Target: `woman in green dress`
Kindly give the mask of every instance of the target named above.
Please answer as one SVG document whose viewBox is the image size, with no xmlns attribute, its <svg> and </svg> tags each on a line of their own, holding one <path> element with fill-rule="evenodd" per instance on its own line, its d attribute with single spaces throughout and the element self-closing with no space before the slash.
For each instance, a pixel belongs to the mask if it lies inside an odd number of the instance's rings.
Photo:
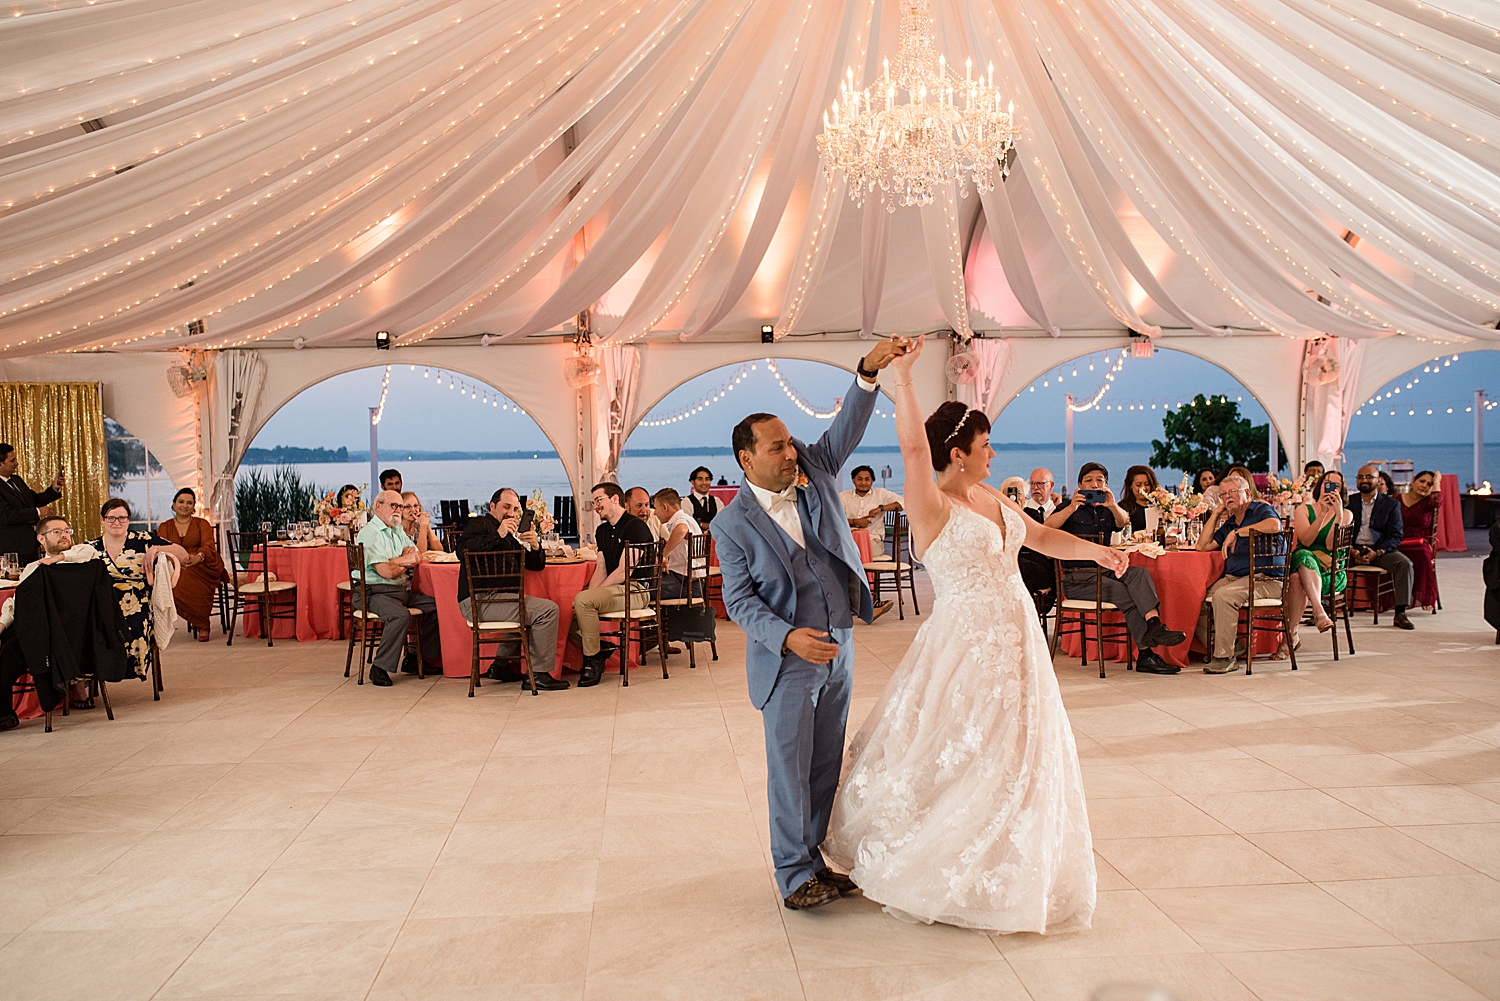
<svg viewBox="0 0 1500 1001">
<path fill-rule="evenodd" d="M 1332 628 L 1334 623 L 1325 610 L 1320 596 L 1343 592 L 1347 582 L 1344 570 L 1334 571 L 1334 538 L 1336 527 L 1352 523 L 1352 513 L 1343 506 L 1347 488 L 1342 474 L 1336 470 L 1326 472 L 1316 483 L 1311 492 L 1315 502 L 1299 506 L 1293 520 L 1297 544 L 1291 556 L 1290 565 L 1293 571 L 1288 582 L 1288 619 L 1290 623 L 1289 642 L 1294 650 L 1299 642 L 1297 631 L 1307 602 L 1310 597 L 1315 624 L 1320 633 Z"/>
<path fill-rule="evenodd" d="M 144 679 L 149 671 L 153 626 L 150 603 L 152 584 L 148 582 L 147 568 L 161 551 L 173 555 L 182 565 L 187 559 L 187 553 L 181 546 L 168 542 L 153 532 L 130 531 L 132 516 L 128 502 L 119 498 L 111 498 L 100 509 L 104 532 L 90 543 L 100 551 L 113 586 L 117 594 L 127 633 L 127 652 L 130 666 L 137 676 Z"/>
</svg>

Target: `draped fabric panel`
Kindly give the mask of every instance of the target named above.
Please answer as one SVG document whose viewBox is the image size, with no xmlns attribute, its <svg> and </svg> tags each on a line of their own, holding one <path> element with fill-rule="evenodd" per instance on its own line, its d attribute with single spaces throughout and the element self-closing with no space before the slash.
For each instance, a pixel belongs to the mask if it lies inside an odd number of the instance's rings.
<svg viewBox="0 0 1500 1001">
<path fill-rule="evenodd" d="M 1010 361 L 1011 343 L 1008 339 L 976 338 L 969 342 L 966 349 L 974 355 L 978 363 L 978 375 L 973 381 L 955 386 L 955 395 L 958 401 L 983 412 L 992 420 L 997 417 L 1000 407 L 998 391 Z"/>
<path fill-rule="evenodd" d="M 1361 363 L 1368 343 L 1337 338 L 1328 338 L 1308 343 L 1304 365 L 1305 389 L 1305 412 L 1307 423 L 1307 440 L 1311 454 L 1308 458 L 1323 462 L 1326 468 L 1342 468 L 1344 460 L 1344 447 L 1350 422 L 1360 401 L 1356 396 Z M 1321 385 L 1314 385 L 1311 378 L 1320 359 L 1330 360 L 1337 368 L 1337 378 Z"/>
<path fill-rule="evenodd" d="M 219 351 L 214 359 L 209 400 L 210 423 L 211 427 L 209 457 L 205 464 L 210 480 L 206 502 L 216 523 L 222 525 L 236 525 L 235 498 L 235 474 L 253 438 L 248 429 L 256 427 L 258 411 L 267 367 L 259 352 L 250 350 Z"/>
<path fill-rule="evenodd" d="M 66 478 L 61 498 L 50 506 L 54 512 L 67 518 L 82 542 L 98 533 L 100 507 L 108 497 L 108 461 L 104 434 L 102 405 L 98 383 L 0 383 L 0 440 L 16 447 L 20 463 L 18 472 L 37 493 L 49 488 L 59 468 Z"/>
<path fill-rule="evenodd" d="M 639 381 L 641 359 L 639 349 L 631 345 L 607 344 L 597 349 L 600 375 L 592 394 L 594 406 L 594 458 L 596 474 L 603 480 L 617 481 L 620 456 L 629 433 Z"/>
<path fill-rule="evenodd" d="M 866 84 L 895 50 L 895 5 L 858 0 L 270 0 L 228 5 L 202 0 L 15 0 L 0 36 L 0 356 L 84 348 L 239 347 L 267 337 L 338 345 L 388 328 L 400 345 L 432 337 L 522 337 L 556 328 L 629 280 L 633 292 L 608 337 L 625 343 L 661 330 L 687 337 L 774 320 L 778 336 L 796 330 L 814 296 L 845 297 L 815 312 L 875 330 L 870 294 L 818 285 L 842 217 L 843 179 L 823 179 L 813 144 L 841 77 Z M 939 47 L 955 68 L 971 55 L 1014 99 L 1022 133 L 1011 179 L 982 201 L 1012 292 L 1040 327 L 1054 332 L 1058 289 L 1027 262 L 1002 203 L 1024 186 L 1095 310 L 1091 328 L 1270 331 L 1298 338 L 1409 335 L 1442 342 L 1500 339 L 1500 101 L 1495 100 L 1500 6 L 1466 0 L 1440 8 L 1398 0 L 931 0 Z M 961 249 L 973 219 L 947 215 L 954 197 L 943 193 L 923 214 L 926 255 L 866 238 L 864 277 L 927 266 L 934 309 L 966 333 Z M 557 265 L 585 228 L 589 248 L 574 268 Z"/>
</svg>

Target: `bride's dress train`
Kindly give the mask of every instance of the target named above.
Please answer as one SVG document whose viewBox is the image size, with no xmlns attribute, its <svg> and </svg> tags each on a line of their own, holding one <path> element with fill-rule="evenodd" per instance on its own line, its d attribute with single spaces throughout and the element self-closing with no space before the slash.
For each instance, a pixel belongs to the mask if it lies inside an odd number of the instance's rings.
<svg viewBox="0 0 1500 1001">
<path fill-rule="evenodd" d="M 1088 927 L 1096 901 L 1096 871 L 1076 748 L 1052 667 L 1048 645 L 1015 563 L 1026 530 L 1021 515 L 1002 505 L 1006 529 L 956 503 L 946 524 L 923 557 L 936 593 L 931 617 L 922 626 L 883 694 L 851 745 L 824 852 L 835 865 L 848 870 L 867 895 L 899 918 L 1006 932 L 1054 932 Z"/>
</svg>

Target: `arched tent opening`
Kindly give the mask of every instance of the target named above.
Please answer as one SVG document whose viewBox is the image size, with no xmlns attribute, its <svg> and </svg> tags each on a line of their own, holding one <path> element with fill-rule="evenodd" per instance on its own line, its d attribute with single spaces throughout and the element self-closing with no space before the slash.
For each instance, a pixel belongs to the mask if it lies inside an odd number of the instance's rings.
<svg viewBox="0 0 1500 1001">
<path fill-rule="evenodd" d="M 1270 428 L 1276 428 L 1279 446 L 1282 432 L 1256 394 L 1225 368 L 1189 353 L 1157 347 L 1150 356 L 1135 357 L 1130 345 L 1079 355 L 1055 364 L 1018 387 L 995 420 L 992 442 L 998 453 L 993 466 L 995 483 L 1009 475 L 1025 475 L 1036 466 L 1050 469 L 1059 488 L 1070 483 L 1083 462 L 1100 461 L 1110 470 L 1111 482 L 1118 490 L 1127 467 L 1138 464 L 1150 466 L 1163 483 L 1174 487 L 1184 475 L 1198 472 L 1153 459 L 1158 440 L 1171 451 L 1162 418 L 1190 407 L 1200 394 L 1207 406 L 1235 406 L 1239 417 L 1256 428 L 1255 437 L 1243 445 L 1256 472 L 1267 471 L 1272 447 Z M 1067 463 L 1066 441 L 1070 407 L 1074 441 L 1071 469 Z"/>
<path fill-rule="evenodd" d="M 441 500 L 467 500 L 470 511 L 481 510 L 495 489 L 510 485 L 524 496 L 539 488 L 546 498 L 573 494 L 570 479 L 553 442 L 527 410 L 493 386 L 464 373 L 432 365 L 397 363 L 386 366 L 364 367 L 319 380 L 282 404 L 258 427 L 236 474 L 240 484 L 255 471 L 283 465 L 295 467 L 303 482 L 315 484 L 322 494 L 350 483 L 360 487 L 368 504 L 380 470 L 395 468 L 401 472 L 404 490 L 416 492 L 436 521 Z M 378 453 L 374 477 L 371 472 L 371 421 L 375 416 Z"/>
<path fill-rule="evenodd" d="M 1360 399 L 1349 424 L 1344 451 L 1346 469 L 1368 462 L 1414 462 L 1416 470 L 1428 469 L 1457 475 L 1460 487 L 1500 481 L 1500 398 L 1500 351 L 1483 349 L 1439 354 L 1377 385 Z M 1476 456 L 1476 427 L 1484 435 Z"/>
<path fill-rule="evenodd" d="M 732 428 L 747 415 L 761 411 L 781 416 L 794 436 L 810 443 L 828 428 L 840 400 L 849 393 L 855 375 L 841 366 L 807 359 L 763 357 L 722 366 L 685 380 L 646 406 L 628 438 L 620 460 L 619 481 L 624 487 L 642 485 L 652 490 L 668 485 L 685 492 L 691 470 L 702 464 L 732 486 L 743 482 L 743 474 L 731 450 Z M 863 463 L 873 466 L 878 475 L 886 465 L 892 469 L 885 485 L 899 492 L 903 478 L 890 398 L 882 392 L 859 448 L 846 464 L 845 472 Z"/>
</svg>

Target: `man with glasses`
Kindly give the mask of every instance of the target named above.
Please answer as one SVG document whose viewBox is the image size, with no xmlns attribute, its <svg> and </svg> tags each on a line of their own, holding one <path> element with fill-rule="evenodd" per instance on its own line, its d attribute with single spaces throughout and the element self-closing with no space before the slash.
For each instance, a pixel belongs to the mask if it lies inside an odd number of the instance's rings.
<svg viewBox="0 0 1500 1001">
<path fill-rule="evenodd" d="M 64 482 L 63 472 L 59 469 L 49 488 L 39 493 L 33 491 L 18 473 L 19 461 L 17 452 L 13 445 L 0 442 L 0 553 L 16 553 L 22 565 L 35 561 L 40 551 L 37 544 L 40 519 L 52 513 L 48 505 L 60 498 Z"/>
<path fill-rule="evenodd" d="M 1061 496 L 1053 490 L 1054 486 L 1053 473 L 1048 469 L 1041 466 L 1031 471 L 1029 482 L 1029 494 L 1023 506 L 1023 510 L 1037 521 L 1044 523 L 1056 509 L 1061 500 Z"/>
<path fill-rule="evenodd" d="M 403 497 L 394 490 L 382 490 L 375 498 L 372 517 L 356 538 L 357 543 L 365 547 L 364 575 L 370 610 L 381 619 L 383 626 L 381 641 L 369 673 L 371 683 L 378 687 L 389 687 L 393 684 L 390 674 L 396 670 L 405 646 L 411 617 L 408 609 L 419 610 L 423 658 L 441 672 L 441 646 L 435 601 L 431 595 L 410 592 L 410 573 L 420 560 L 417 549 L 402 527 Z M 406 673 L 418 673 L 416 658 L 412 654 L 399 668 Z M 359 609 L 360 592 L 356 589 L 351 596 Z"/>
<path fill-rule="evenodd" d="M 35 539 L 41 554 L 40 558 L 28 564 L 22 572 L 20 580 L 24 581 L 39 565 L 63 562 L 83 562 L 99 557 L 99 551 L 86 543 L 75 547 L 73 543 L 73 530 L 62 516 L 48 515 L 37 522 Z M 10 668 L 0 667 L 0 732 L 17 727 L 20 721 L 14 712 L 10 694 L 24 665 L 22 658 L 5 658 Z M 14 620 L 14 599 L 12 590 L 0 610 L 0 633 L 9 628 Z"/>
<path fill-rule="evenodd" d="M 1373 465 L 1359 467 L 1356 478 L 1357 493 L 1350 495 L 1348 506 L 1353 516 L 1352 526 L 1355 532 L 1354 544 L 1349 551 L 1353 565 L 1378 567 L 1390 573 L 1394 587 L 1394 612 L 1392 624 L 1407 631 L 1415 628 L 1405 612 L 1410 602 L 1413 571 L 1411 560 L 1398 550 L 1404 534 L 1402 506 L 1397 497 L 1379 492 L 1379 474 Z"/>
<path fill-rule="evenodd" d="M 1207 598 L 1214 629 L 1212 660 L 1202 670 L 1208 674 L 1226 674 L 1238 670 L 1238 656 L 1243 655 L 1243 646 L 1237 642 L 1240 610 L 1255 599 L 1282 598 L 1286 554 L 1271 557 L 1269 565 L 1258 565 L 1254 595 L 1249 592 L 1250 537 L 1252 532 L 1264 534 L 1281 531 L 1282 525 L 1274 509 L 1264 501 L 1251 501 L 1249 483 L 1237 474 L 1229 474 L 1219 484 L 1219 503 L 1206 522 L 1196 547 L 1200 551 L 1221 550 L 1225 560 L 1223 576 L 1208 589 Z M 1197 633 L 1199 641 L 1207 645 L 1208 616 L 1200 615 Z"/>
</svg>

